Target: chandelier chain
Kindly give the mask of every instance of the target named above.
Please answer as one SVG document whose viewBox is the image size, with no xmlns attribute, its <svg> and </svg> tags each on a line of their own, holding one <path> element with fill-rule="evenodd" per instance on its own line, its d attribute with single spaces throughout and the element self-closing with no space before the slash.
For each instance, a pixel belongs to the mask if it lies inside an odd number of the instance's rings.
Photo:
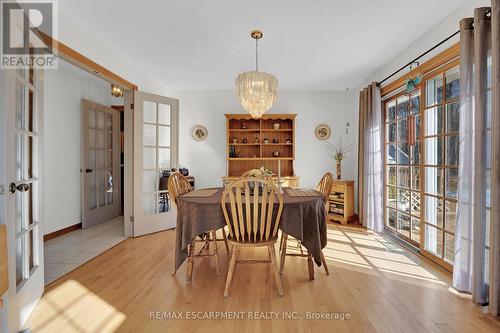
<svg viewBox="0 0 500 333">
<path fill-rule="evenodd" d="M 254 39 L 256 40 L 256 71 L 258 71 L 258 39 Z"/>
</svg>

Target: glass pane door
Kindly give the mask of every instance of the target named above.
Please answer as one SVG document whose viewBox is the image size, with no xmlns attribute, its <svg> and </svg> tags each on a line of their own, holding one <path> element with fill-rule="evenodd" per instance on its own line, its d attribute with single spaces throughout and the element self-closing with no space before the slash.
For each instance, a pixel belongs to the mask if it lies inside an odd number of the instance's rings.
<svg viewBox="0 0 500 333">
<path fill-rule="evenodd" d="M 459 142 L 458 138 L 459 124 L 459 98 L 460 90 L 458 61 L 454 61 L 422 79 L 419 91 L 411 94 L 404 92 L 384 102 L 385 112 L 385 220 L 386 230 L 396 236 L 418 247 L 423 254 L 450 270 L 453 266 L 457 199 Z"/>
<path fill-rule="evenodd" d="M 43 124 L 40 120 L 43 105 L 41 96 L 43 87 L 43 70 L 17 69 L 15 70 L 4 70 L 5 86 L 5 101 L 6 105 L 5 120 L 5 147 L 6 155 L 4 159 L 6 183 L 5 200 L 8 248 L 9 289 L 7 293 L 6 312 L 19 315 L 8 317 L 8 326 L 17 332 L 21 329 L 20 325 L 26 321 L 33 307 L 42 295 L 44 289 L 42 209 L 41 204 L 41 187 L 42 167 L 40 143 L 40 138 Z"/>
<path fill-rule="evenodd" d="M 385 154 L 386 158 L 385 201 L 386 230 L 417 246 L 420 242 L 420 215 L 421 207 L 420 184 L 420 117 L 420 91 L 416 91 L 410 95 L 404 94 L 385 102 Z"/>
<path fill-rule="evenodd" d="M 141 92 L 134 92 L 135 113 L 134 118 L 135 125 L 134 138 L 134 228 L 133 232 L 135 236 L 175 227 L 176 221 L 176 211 L 170 200 L 167 187 L 168 177 L 172 169 L 177 169 L 178 115 L 178 100 L 170 98 Z"/>
<path fill-rule="evenodd" d="M 39 265 L 38 241 L 39 233 L 39 210 L 38 203 L 39 187 L 38 158 L 37 154 L 39 141 L 37 111 L 36 106 L 37 92 L 34 85 L 34 70 L 17 70 L 15 82 L 15 162 L 15 179 L 11 184 L 9 190 L 15 197 L 15 207 L 14 212 L 16 247 L 16 284 L 19 289 Z"/>
<path fill-rule="evenodd" d="M 121 189 L 120 183 L 120 168 L 119 164 L 120 154 L 119 135 L 120 137 L 119 111 L 88 100 L 82 99 L 81 105 L 82 117 L 82 131 L 83 135 L 82 148 L 82 181 L 83 185 L 82 206 L 82 227 L 86 228 L 114 218 L 120 214 Z"/>
<path fill-rule="evenodd" d="M 439 262 L 443 262 L 451 267 L 454 257 L 455 227 L 457 203 L 458 163 L 459 143 L 458 139 L 459 121 L 459 94 L 460 90 L 459 79 L 459 68 L 457 66 L 443 71 L 425 81 L 424 132 L 424 184 L 423 188 L 424 212 L 423 216 L 424 230 L 423 250 Z"/>
<path fill-rule="evenodd" d="M 143 169 L 142 173 L 143 181 L 143 215 L 167 213 L 170 209 L 170 203 L 167 191 L 166 181 L 159 181 L 165 178 L 172 167 L 171 144 L 171 107 L 167 104 L 158 103 L 145 100 L 143 103 L 143 143 L 142 147 L 143 151 Z"/>
</svg>

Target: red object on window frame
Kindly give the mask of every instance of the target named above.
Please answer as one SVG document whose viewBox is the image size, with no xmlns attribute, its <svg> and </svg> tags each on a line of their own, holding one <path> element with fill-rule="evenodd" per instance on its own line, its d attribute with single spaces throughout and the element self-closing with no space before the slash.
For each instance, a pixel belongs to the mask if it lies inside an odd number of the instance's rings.
<svg viewBox="0 0 500 333">
<path fill-rule="evenodd" d="M 416 143 L 416 120 L 415 115 L 410 115 L 408 118 L 408 142 L 409 146 L 414 146 Z"/>
</svg>

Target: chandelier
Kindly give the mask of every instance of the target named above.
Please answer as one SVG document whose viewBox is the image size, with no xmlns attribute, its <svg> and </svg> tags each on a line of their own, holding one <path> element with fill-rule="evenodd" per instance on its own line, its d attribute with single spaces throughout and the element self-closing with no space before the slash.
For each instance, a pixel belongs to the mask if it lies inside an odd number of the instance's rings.
<svg viewBox="0 0 500 333">
<path fill-rule="evenodd" d="M 115 97 L 123 97 L 123 91 L 122 89 L 118 87 L 113 84 L 111 84 L 111 95 Z"/>
<path fill-rule="evenodd" d="M 268 73 L 264 72 L 258 70 L 258 42 L 263 36 L 263 32 L 258 30 L 251 31 L 251 36 L 256 42 L 256 70 L 240 73 L 236 78 L 236 96 L 245 110 L 254 118 L 260 118 L 265 112 L 269 110 L 277 98 L 277 92 L 278 82 L 276 77 Z"/>
</svg>

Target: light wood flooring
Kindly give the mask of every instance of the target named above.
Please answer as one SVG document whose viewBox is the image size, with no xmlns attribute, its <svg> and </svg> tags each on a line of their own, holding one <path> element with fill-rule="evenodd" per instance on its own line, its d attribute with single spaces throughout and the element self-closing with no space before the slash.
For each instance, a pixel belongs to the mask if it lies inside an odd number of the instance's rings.
<svg viewBox="0 0 500 333">
<path fill-rule="evenodd" d="M 220 276 L 216 276 L 214 260 L 209 257 L 196 260 L 192 285 L 184 282 L 185 264 L 172 278 L 172 254 L 175 235 L 174 230 L 126 240 L 61 278 L 49 286 L 26 326 L 37 332 L 239 332 L 486 332 L 500 332 L 500 321 L 482 313 L 482 308 L 472 304 L 469 297 L 457 294 L 450 287 L 450 275 L 383 236 L 358 228 L 328 225 L 328 247 L 324 250 L 330 269 L 330 275 L 326 276 L 322 268 L 316 268 L 315 281 L 308 281 L 307 259 L 287 256 L 283 278 L 284 297 L 278 297 L 270 265 L 237 265 L 229 298 L 223 298 L 227 258 L 223 245 L 218 247 L 222 255 Z M 187 317 L 209 316 L 211 312 L 221 311 L 244 312 L 243 319 L 188 319 Z M 327 313 L 349 313 L 349 320 L 322 319 L 304 320 L 308 312 Z M 265 250 L 246 250 L 244 256 L 266 258 Z M 255 316 L 273 316 L 270 312 L 277 312 L 278 319 L 248 319 L 250 311 Z M 285 314 L 303 319 L 282 319 Z"/>
</svg>

